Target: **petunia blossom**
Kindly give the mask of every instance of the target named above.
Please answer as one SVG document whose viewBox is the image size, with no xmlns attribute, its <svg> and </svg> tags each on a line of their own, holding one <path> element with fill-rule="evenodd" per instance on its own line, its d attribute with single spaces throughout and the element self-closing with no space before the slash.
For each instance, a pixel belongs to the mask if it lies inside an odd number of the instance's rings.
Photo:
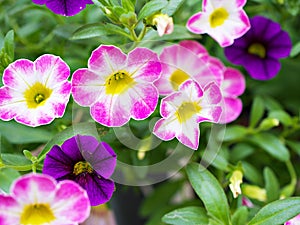
<svg viewBox="0 0 300 225">
<path fill-rule="evenodd" d="M 74 72 L 72 79 L 72 93 L 75 101 L 82 106 L 89 106 L 91 115 L 93 119 L 103 125 L 111 127 L 116 126 L 121 126 L 125 124 L 132 118 L 138 120 L 142 120 L 150 116 L 157 106 L 158 98 L 158 92 L 156 88 L 152 83 L 159 78 L 161 71 L 161 65 L 158 59 L 157 54 L 146 48 L 137 48 L 125 55 L 118 47 L 102 45 L 93 51 L 88 63 L 88 68 L 80 69 Z"/>
<path fill-rule="evenodd" d="M 43 5 L 45 4 L 47 8 L 48 8 L 53 12 L 56 14 L 62 15 L 65 16 L 72 16 L 79 13 L 81 11 L 86 7 L 86 4 L 94 4 L 92 0 L 75 0 L 77 1 L 71 0 L 32 0 L 32 2 L 36 4 Z"/>
<path fill-rule="evenodd" d="M 177 44 L 168 46 L 163 49 L 159 57 L 162 65 L 162 70 L 161 77 L 154 83 L 158 90 L 160 95 L 167 95 L 175 91 L 177 91 L 179 86 L 187 80 L 190 79 L 197 80 L 197 81 L 203 89 L 207 84 L 212 82 L 219 83 L 221 79 L 222 74 L 217 70 L 211 70 L 208 63 L 203 60 L 198 54 L 200 52 L 194 52 L 186 47 Z M 203 53 L 204 58 L 205 53 Z M 196 48 L 195 46 L 193 50 Z"/>
<path fill-rule="evenodd" d="M 198 83 L 192 80 L 188 80 L 180 85 L 178 91 L 170 94 L 161 100 L 160 112 L 163 118 L 157 121 L 152 132 L 159 138 L 166 141 L 173 139 L 175 137 L 183 144 L 195 150 L 198 148 L 200 134 L 199 123 L 205 121 L 214 122 L 218 122 L 222 112 L 222 108 L 220 105 L 222 100 L 222 96 L 219 88 L 214 82 L 207 85 L 202 89 Z"/>
<path fill-rule="evenodd" d="M 290 220 L 284 223 L 284 225 L 299 225 L 300 223 L 300 214 Z"/>
<path fill-rule="evenodd" d="M 241 114 L 242 108 L 242 101 L 238 98 L 245 90 L 246 86 L 244 77 L 240 71 L 236 69 L 229 67 L 225 67 L 223 63 L 218 59 L 209 55 L 207 51 L 204 46 L 197 42 L 189 40 L 186 40 L 179 43 L 180 46 L 187 48 L 192 51 L 205 62 L 210 69 L 215 74 L 219 74 L 218 84 L 222 93 L 224 99 L 223 106 L 224 108 L 219 123 L 228 123 L 233 121 L 237 119 L 237 117 Z M 194 79 L 197 81 L 199 79 Z"/>
<path fill-rule="evenodd" d="M 232 1 L 224 0 L 202 0 L 202 12 L 196 13 L 188 20 L 187 25 L 188 30 L 194 33 L 200 34 L 207 33 L 218 42 L 220 46 L 225 47 L 231 45 L 235 39 L 240 37 L 248 31 L 250 27 L 250 25 L 248 17 L 242 7 L 246 4 L 247 0 L 230 0 Z"/>
<path fill-rule="evenodd" d="M 43 174 L 26 174 L 19 178 L 11 185 L 10 194 L 0 194 L 0 225 L 41 225 L 45 224 L 52 225 L 77 225 L 87 219 L 90 213 L 90 203 L 86 191 L 80 187 L 77 183 L 69 180 L 57 183 L 55 179 L 50 176 Z"/>
<path fill-rule="evenodd" d="M 43 173 L 50 175 L 57 179 L 59 181 L 67 179 L 75 181 L 86 190 L 92 206 L 102 204 L 110 200 L 114 191 L 114 182 L 109 178 L 114 171 L 116 164 L 116 155 L 111 147 L 106 142 L 99 142 L 94 136 L 87 136 L 77 135 L 63 142 L 61 147 L 56 145 L 48 152 L 44 161 Z"/>
<path fill-rule="evenodd" d="M 36 59 L 34 62 L 26 59 L 20 59 L 12 63 L 4 70 L 3 79 L 4 86 L 0 88 L 0 119 L 7 121 L 13 119 L 20 123 L 34 127 L 50 123 L 55 119 L 63 116 L 68 102 L 71 90 L 71 85 L 68 79 L 70 74 L 70 70 L 68 66 L 60 57 L 48 54 L 45 54 Z"/>
<path fill-rule="evenodd" d="M 288 33 L 280 28 L 280 24 L 262 16 L 256 16 L 250 19 L 251 28 L 244 36 L 236 40 L 232 46 L 225 48 L 225 55 L 230 62 L 237 65 L 242 65 L 247 71 L 252 78 L 260 80 L 267 80 L 272 78 L 277 75 L 280 69 L 281 65 L 279 61 L 280 58 L 288 57 L 292 48 L 292 43 Z"/>
</svg>

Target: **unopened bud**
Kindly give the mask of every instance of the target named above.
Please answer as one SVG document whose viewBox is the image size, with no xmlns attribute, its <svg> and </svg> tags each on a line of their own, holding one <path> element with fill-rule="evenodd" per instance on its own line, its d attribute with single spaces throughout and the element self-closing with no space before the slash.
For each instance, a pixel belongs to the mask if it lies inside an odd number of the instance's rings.
<svg viewBox="0 0 300 225">
<path fill-rule="evenodd" d="M 158 33 L 159 36 L 163 36 L 165 34 L 170 34 L 172 33 L 174 29 L 173 18 L 168 16 L 168 15 L 159 13 L 161 14 L 157 14 L 152 17 L 152 25 L 155 26 L 156 26 Z"/>
<path fill-rule="evenodd" d="M 241 190 L 240 186 L 242 182 L 243 174 L 240 170 L 235 170 L 232 174 L 229 181 L 230 181 L 230 182 L 229 186 L 232 193 L 233 193 L 233 197 L 236 198 L 242 193 Z"/>
</svg>

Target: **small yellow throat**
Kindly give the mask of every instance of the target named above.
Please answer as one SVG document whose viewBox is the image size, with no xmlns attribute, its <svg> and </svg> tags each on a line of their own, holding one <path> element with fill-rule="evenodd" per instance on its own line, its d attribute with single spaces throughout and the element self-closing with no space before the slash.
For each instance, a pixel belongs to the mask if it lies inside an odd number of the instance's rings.
<svg viewBox="0 0 300 225">
<path fill-rule="evenodd" d="M 129 88 L 134 84 L 134 80 L 127 71 L 118 71 L 110 76 L 106 81 L 105 85 L 106 89 L 106 94 L 120 94 L 127 90 Z"/>
<path fill-rule="evenodd" d="M 180 123 L 183 123 L 190 119 L 195 114 L 200 112 L 201 108 L 196 102 L 186 102 L 182 103 L 176 112 L 176 114 L 177 118 Z"/>
<path fill-rule="evenodd" d="M 56 219 L 55 218 L 55 217 L 52 211 L 52 210 L 48 204 L 33 204 L 25 206 L 25 207 L 21 216 L 20 223 L 22 225 L 41 225 L 49 223 Z"/>
<path fill-rule="evenodd" d="M 79 174 L 87 172 L 88 173 L 92 173 L 93 171 L 93 169 L 89 163 L 84 161 L 79 161 L 81 162 L 78 162 L 74 165 L 73 172 L 74 175 L 79 175 Z"/>
<path fill-rule="evenodd" d="M 222 8 L 218 8 L 214 10 L 211 14 L 209 18 L 210 26 L 213 28 L 215 28 L 222 25 L 229 16 L 228 12 L 225 10 L 227 9 L 225 9 L 221 7 Z"/>
<path fill-rule="evenodd" d="M 248 48 L 248 53 L 255 55 L 261 58 L 265 58 L 266 56 L 266 50 L 265 48 L 262 44 L 258 43 L 255 43 L 251 44 Z"/>
<path fill-rule="evenodd" d="M 190 78 L 190 76 L 182 70 L 180 69 L 175 70 L 171 75 L 170 78 L 169 77 L 172 86 L 174 90 L 178 90 L 179 87 L 182 83 Z"/>
<path fill-rule="evenodd" d="M 36 83 L 27 89 L 24 93 L 24 97 L 27 104 L 28 108 L 36 108 L 45 104 L 46 101 L 50 96 L 52 92 L 52 90 L 48 88 L 44 85 L 39 82 L 36 82 Z"/>
</svg>

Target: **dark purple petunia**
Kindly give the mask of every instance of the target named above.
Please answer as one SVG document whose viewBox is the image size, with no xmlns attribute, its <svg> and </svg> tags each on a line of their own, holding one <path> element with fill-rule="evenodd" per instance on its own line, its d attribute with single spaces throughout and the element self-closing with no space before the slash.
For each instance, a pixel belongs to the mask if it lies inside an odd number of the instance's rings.
<svg viewBox="0 0 300 225">
<path fill-rule="evenodd" d="M 44 173 L 52 176 L 59 181 L 67 179 L 75 181 L 86 190 L 92 206 L 102 204 L 109 201 L 114 191 L 114 182 L 109 178 L 114 171 L 116 164 L 116 155 L 111 147 L 106 142 L 98 142 L 96 138 L 92 136 L 85 136 L 77 135 L 63 142 L 62 147 L 55 145 L 46 156 L 44 163 L 43 172 Z"/>
<path fill-rule="evenodd" d="M 48 8 L 56 14 L 59 14 L 65 16 L 72 16 L 78 13 L 83 10 L 86 6 L 86 4 L 93 4 L 92 0 L 32 0 L 32 2 L 36 4 L 43 5 L 45 4 Z"/>
<path fill-rule="evenodd" d="M 254 79 L 263 80 L 267 80 L 276 76 L 280 69 L 281 65 L 278 58 L 283 58 L 289 56 L 292 46 L 291 40 L 287 32 L 282 30 L 279 24 L 267 18 L 260 16 L 256 16 L 251 19 L 250 18 L 251 28 L 245 35 L 238 39 L 236 39 L 233 45 L 225 48 L 225 55 L 230 62 L 237 65 L 242 65 Z"/>
</svg>

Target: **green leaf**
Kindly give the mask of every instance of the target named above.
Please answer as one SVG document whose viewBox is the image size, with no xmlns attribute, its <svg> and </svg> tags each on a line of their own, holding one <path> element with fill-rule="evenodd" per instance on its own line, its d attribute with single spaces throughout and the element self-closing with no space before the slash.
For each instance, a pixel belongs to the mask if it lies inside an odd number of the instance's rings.
<svg viewBox="0 0 300 225">
<path fill-rule="evenodd" d="M 285 145 L 274 135 L 270 133 L 258 133 L 249 138 L 250 141 L 258 146 L 277 159 L 281 161 L 285 161 L 289 160 L 290 156 L 289 152 Z"/>
<path fill-rule="evenodd" d="M 134 12 L 135 8 L 135 1 L 131 0 L 123 0 L 121 1 L 122 7 L 123 7 L 128 11 Z"/>
<path fill-rule="evenodd" d="M 269 96 L 265 96 L 263 97 L 263 101 L 265 105 L 265 107 L 268 108 L 266 109 L 270 111 L 283 110 L 283 109 L 279 102 Z"/>
<path fill-rule="evenodd" d="M 290 55 L 290 57 L 294 57 L 298 55 L 300 52 L 300 42 L 299 42 L 295 44 L 292 49 Z"/>
<path fill-rule="evenodd" d="M 13 169 L 7 168 L 5 168 L 0 170 L 0 190 L 1 188 L 4 192 L 9 193 L 10 187 L 13 181 L 19 177 L 21 176 L 19 172 Z"/>
<path fill-rule="evenodd" d="M 166 14 L 170 16 L 172 16 L 180 7 L 184 2 L 186 0 L 169 0 L 168 4 L 167 5 L 162 11 L 162 13 Z"/>
<path fill-rule="evenodd" d="M 253 102 L 250 115 L 250 127 L 254 128 L 262 117 L 264 113 L 265 107 L 264 108 L 264 103 L 262 98 L 258 96 L 256 96 Z"/>
<path fill-rule="evenodd" d="M 30 161 L 23 155 L 17 154 L 3 153 L 2 152 L 1 157 L 5 163 L 5 165 L 11 165 L 20 166 L 27 165 L 25 166 L 32 164 L 31 161 Z"/>
<path fill-rule="evenodd" d="M 146 3 L 140 11 L 138 15 L 138 20 L 140 20 L 152 15 L 157 12 L 158 12 L 168 4 L 168 1 L 166 0 L 153 0 L 151 1 Z"/>
<path fill-rule="evenodd" d="M 162 221 L 168 224 L 177 225 L 199 225 L 203 224 L 204 225 L 208 224 L 208 217 L 207 217 L 205 209 L 198 207 L 190 206 L 192 207 L 188 207 L 177 209 L 163 216 Z"/>
<path fill-rule="evenodd" d="M 248 210 L 246 206 L 241 206 L 243 207 L 238 208 L 235 212 L 232 217 L 232 224 L 237 225 L 243 225 L 247 224 L 246 221 L 247 223 L 248 215 Z"/>
<path fill-rule="evenodd" d="M 248 132 L 247 128 L 244 127 L 239 125 L 234 125 L 226 127 L 226 131 L 224 136 L 223 141 L 231 141 L 240 139 L 244 137 L 248 134 Z"/>
<path fill-rule="evenodd" d="M 250 222 L 248 225 L 277 225 L 285 223 L 285 222 L 299 214 L 300 214 L 300 197 L 294 197 L 290 198 L 287 198 L 282 200 L 278 200 L 264 206 L 256 215 Z"/>
<path fill-rule="evenodd" d="M 300 155 L 300 142 L 292 141 L 287 140 L 286 142 L 289 147 L 295 152 L 299 155 Z"/>
<path fill-rule="evenodd" d="M 237 162 L 241 160 L 254 153 L 255 150 L 253 146 L 246 143 L 237 143 L 233 148 L 230 155 L 230 160 L 233 162 Z"/>
<path fill-rule="evenodd" d="M 125 30 L 120 27 L 113 24 L 107 23 L 95 23 L 93 24 L 88 24 L 81 27 L 74 32 L 72 37 L 71 38 L 72 40 L 83 39 L 89 38 L 98 37 L 115 34 L 118 34 L 126 37 L 130 39 L 131 37 Z"/>
<path fill-rule="evenodd" d="M 278 199 L 279 199 L 280 195 L 280 188 L 278 180 L 276 176 L 272 170 L 270 168 L 266 167 L 263 172 L 264 174 L 265 183 L 265 187 L 267 194 L 267 201 L 270 202 L 274 201 Z"/>
<path fill-rule="evenodd" d="M 284 111 L 280 110 L 276 110 L 278 111 L 271 111 L 268 116 L 271 118 L 273 118 L 277 119 L 283 124 L 286 126 L 291 126 L 293 123 L 292 119 L 289 114 Z"/>
<path fill-rule="evenodd" d="M 12 30 L 10 30 L 6 35 L 4 39 L 4 49 L 6 53 L 7 53 L 9 57 L 11 62 L 14 60 L 14 31 Z"/>
<path fill-rule="evenodd" d="M 261 174 L 261 171 L 256 168 L 256 167 L 249 163 L 245 161 L 242 162 L 242 167 L 244 172 L 244 176 L 245 178 L 253 183 L 260 185 L 260 186 L 263 185 L 263 178 Z"/>
<path fill-rule="evenodd" d="M 205 168 L 201 164 L 192 163 L 187 166 L 186 170 L 188 177 L 193 188 L 204 204 L 209 216 L 215 220 L 223 223 L 224 224 L 230 224 L 230 218 L 228 202 L 223 189 L 215 177 Z"/>
<path fill-rule="evenodd" d="M 177 181 L 165 183 L 156 188 L 154 192 L 150 195 L 147 198 L 143 203 L 140 212 L 142 216 L 148 216 L 155 212 L 156 211 L 158 211 L 170 202 L 171 197 L 179 190 L 183 183 L 183 182 L 184 181 L 181 180 Z"/>
<path fill-rule="evenodd" d="M 42 127 L 34 127 L 36 128 L 26 126 L 15 122 L 13 121 L 6 122 L 2 121 L 0 121 L 0 134 L 4 136 L 11 143 L 16 144 L 37 143 L 41 143 L 49 141 L 53 135 L 52 134 L 51 132 L 46 130 Z"/>
</svg>

